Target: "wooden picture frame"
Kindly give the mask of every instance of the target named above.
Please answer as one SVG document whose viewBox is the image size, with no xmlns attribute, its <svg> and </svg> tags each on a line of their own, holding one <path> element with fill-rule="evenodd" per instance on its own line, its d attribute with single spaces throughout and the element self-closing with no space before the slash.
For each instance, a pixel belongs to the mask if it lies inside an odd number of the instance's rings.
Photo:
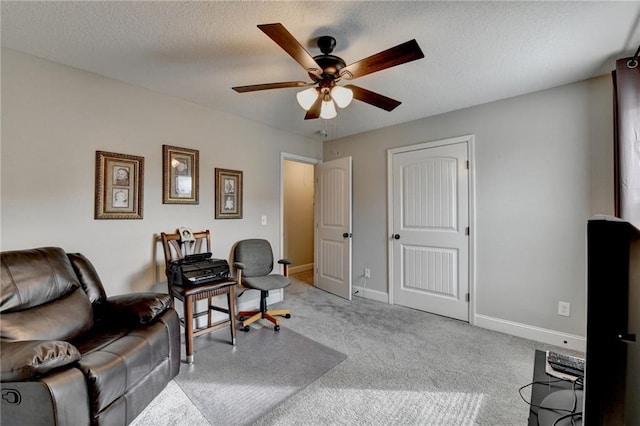
<svg viewBox="0 0 640 426">
<path fill-rule="evenodd" d="M 243 172 L 234 170 L 215 168 L 215 219 L 242 219 L 243 202 L 242 198 L 243 192 Z"/>
<path fill-rule="evenodd" d="M 95 182 L 95 188 L 94 219 L 143 219 L 143 191 L 144 169 L 144 157 L 101 151 L 96 151 Z"/>
<path fill-rule="evenodd" d="M 191 149 L 167 145 L 163 145 L 163 204 L 199 204 L 199 151 Z"/>
</svg>

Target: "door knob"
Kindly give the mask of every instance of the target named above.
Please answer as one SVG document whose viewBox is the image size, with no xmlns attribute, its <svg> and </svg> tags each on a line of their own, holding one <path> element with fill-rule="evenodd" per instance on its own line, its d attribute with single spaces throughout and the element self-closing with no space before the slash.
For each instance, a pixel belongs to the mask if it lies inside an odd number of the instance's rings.
<svg viewBox="0 0 640 426">
<path fill-rule="evenodd" d="M 394 233 L 393 238 L 397 240 L 400 239 L 400 235 L 399 234 L 395 234 Z"/>
<path fill-rule="evenodd" d="M 341 235 L 345 238 L 350 238 L 352 237 L 352 233 L 348 233 L 346 232 Z"/>
</svg>

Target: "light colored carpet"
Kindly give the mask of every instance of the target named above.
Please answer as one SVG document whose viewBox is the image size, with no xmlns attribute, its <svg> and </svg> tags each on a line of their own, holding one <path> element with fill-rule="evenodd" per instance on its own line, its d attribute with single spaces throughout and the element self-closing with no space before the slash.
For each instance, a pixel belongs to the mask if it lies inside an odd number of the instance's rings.
<svg viewBox="0 0 640 426">
<path fill-rule="evenodd" d="M 166 388 L 161 392 L 131 424 L 137 426 L 187 425 L 192 426 L 210 426 L 210 423 L 182 390 L 175 381 L 170 381 Z"/>
<path fill-rule="evenodd" d="M 292 319 L 282 319 L 282 326 L 347 355 L 347 359 L 255 422 L 255 425 L 471 425 L 511 426 L 527 424 L 529 408 L 519 397 L 518 389 L 532 379 L 535 349 L 550 349 L 547 345 L 471 326 L 462 322 L 406 308 L 358 298 L 350 302 L 303 283 L 295 282 L 286 289 L 285 301 L 280 304 L 291 309 Z M 175 386 L 167 389 L 158 397 L 176 406 L 175 410 L 191 414 L 194 407 L 182 407 L 186 399 Z M 158 425 L 181 424 L 201 424 L 194 420 L 175 422 L 155 412 L 154 403 L 143 414 L 156 418 L 156 423 L 137 423 Z"/>
<path fill-rule="evenodd" d="M 165 393 L 177 393 L 178 403 L 169 402 L 168 406 L 176 406 L 176 414 L 162 406 L 162 415 L 159 419 L 154 410 L 145 410 L 136 420 L 136 424 L 187 424 L 182 416 L 188 417 L 198 424 L 225 425 L 249 425 L 344 360 L 346 355 L 315 342 L 283 326 L 280 332 L 274 332 L 272 328 L 257 325 L 248 332 L 239 332 L 235 348 L 228 341 L 228 330 L 224 329 L 194 339 L 194 350 L 195 362 L 190 365 L 182 362 L 179 375 L 171 382 L 172 388 L 162 394 L 166 403 Z M 184 405 L 194 405 L 200 415 L 194 412 Z M 173 387 L 177 384 L 179 391 Z"/>
<path fill-rule="evenodd" d="M 300 272 L 295 274 L 291 274 L 290 277 L 295 280 L 299 281 L 312 285 L 314 284 L 314 274 L 313 270 L 308 270 L 306 271 Z"/>
</svg>

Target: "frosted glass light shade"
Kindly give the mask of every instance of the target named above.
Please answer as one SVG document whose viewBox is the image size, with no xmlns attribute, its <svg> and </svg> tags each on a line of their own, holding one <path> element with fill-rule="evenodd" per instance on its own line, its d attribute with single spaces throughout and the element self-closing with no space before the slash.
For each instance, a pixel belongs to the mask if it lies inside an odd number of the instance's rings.
<svg viewBox="0 0 640 426">
<path fill-rule="evenodd" d="M 344 108 L 350 104 L 353 98 L 353 93 L 350 89 L 340 86 L 334 86 L 331 90 L 331 95 L 338 107 Z"/>
<path fill-rule="evenodd" d="M 297 93 L 296 96 L 299 104 L 304 110 L 308 111 L 317 99 L 318 97 L 318 91 L 314 86 L 303 91 Z"/>
<path fill-rule="evenodd" d="M 322 101 L 321 111 L 320 113 L 320 117 L 324 119 L 331 119 L 336 117 L 337 116 L 337 112 L 333 100 L 329 99 L 328 101 L 326 100 Z"/>
</svg>

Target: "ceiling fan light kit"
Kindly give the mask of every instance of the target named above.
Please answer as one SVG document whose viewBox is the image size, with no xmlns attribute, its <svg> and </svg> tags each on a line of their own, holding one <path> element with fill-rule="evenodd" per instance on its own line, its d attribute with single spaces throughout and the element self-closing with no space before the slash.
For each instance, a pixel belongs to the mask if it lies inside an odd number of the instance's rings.
<svg viewBox="0 0 640 426">
<path fill-rule="evenodd" d="M 339 108 L 345 108 L 350 104 L 353 99 L 353 91 L 342 86 L 335 85 L 331 90 L 331 96 Z"/>
<path fill-rule="evenodd" d="M 395 109 L 401 102 L 354 85 L 341 86 L 336 84 L 342 79 L 350 80 L 379 71 L 419 59 L 425 57 L 415 39 L 411 40 L 348 65 L 343 59 L 331 54 L 336 45 L 336 40 L 329 36 L 319 37 L 317 42 L 322 54 L 312 57 L 281 23 L 257 25 L 259 28 L 304 68 L 313 82 L 309 83 L 298 81 L 271 83 L 232 87 L 236 92 L 241 93 L 270 89 L 312 86 L 296 94 L 297 100 L 301 107 L 306 110 L 305 120 L 318 118 L 331 119 L 337 116 L 336 105 L 340 108 L 346 108 L 354 98 L 360 101 L 388 111 Z"/>
<path fill-rule="evenodd" d="M 337 116 L 337 112 L 333 101 L 328 95 L 322 102 L 321 110 L 320 114 L 320 118 L 327 119 L 331 119 L 336 117 Z"/>
<path fill-rule="evenodd" d="M 336 117 L 337 113 L 334 104 L 340 108 L 344 108 L 350 104 L 353 98 L 353 91 L 341 86 L 334 86 L 329 92 L 325 93 L 325 91 L 313 87 L 297 93 L 296 97 L 300 106 L 306 111 L 310 110 L 319 97 L 322 97 L 322 104 L 320 114 L 320 118 L 329 119 Z"/>
<path fill-rule="evenodd" d="M 319 95 L 318 88 L 312 87 L 297 93 L 296 96 L 299 104 L 306 112 L 310 109 L 315 102 Z"/>
</svg>

